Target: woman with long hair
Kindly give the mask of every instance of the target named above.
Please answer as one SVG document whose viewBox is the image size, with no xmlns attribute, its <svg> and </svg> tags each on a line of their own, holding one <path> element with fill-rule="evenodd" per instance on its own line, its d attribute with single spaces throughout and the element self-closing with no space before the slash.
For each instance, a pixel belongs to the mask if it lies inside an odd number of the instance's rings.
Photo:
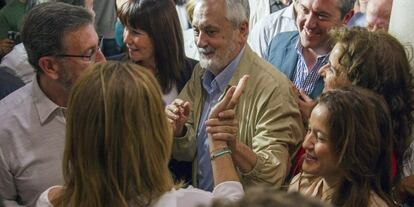
<svg viewBox="0 0 414 207">
<path fill-rule="evenodd" d="M 151 70 L 157 79 L 160 85 L 165 103 L 168 104 L 175 99 L 186 83 L 191 76 L 194 67 L 197 61 L 190 59 L 185 56 L 184 45 L 180 23 L 174 2 L 171 0 L 137 0 L 135 1 L 128 1 L 122 5 L 118 12 L 118 16 L 124 28 L 124 39 L 128 52 L 128 58 L 135 63 L 139 64 Z"/>
<path fill-rule="evenodd" d="M 333 89 L 322 94 L 312 111 L 309 121 L 308 131 L 302 146 L 305 150 L 304 161 L 302 165 L 302 172 L 293 178 L 289 187 L 289 191 L 297 191 L 305 195 L 318 198 L 336 206 L 355 207 L 353 206 L 376 207 L 393 206 L 391 196 L 391 148 L 386 146 L 392 146 L 393 132 L 388 107 L 382 98 L 372 92 L 359 88 L 350 87 L 342 89 Z"/>
<path fill-rule="evenodd" d="M 394 180 L 397 181 L 399 176 L 404 155 L 410 144 L 412 129 L 414 122 L 412 113 L 414 110 L 414 88 L 413 77 L 410 72 L 411 68 L 408 56 L 403 46 L 398 40 L 388 33 L 384 31 L 380 31 L 370 32 L 363 28 L 355 28 L 351 29 L 343 28 L 339 28 L 331 31 L 331 36 L 336 44 L 332 49 L 328 64 L 322 67 L 319 72 L 324 78 L 325 84 L 325 91 L 345 85 L 356 85 L 373 91 L 383 96 L 389 107 L 391 116 L 394 135 L 393 146 L 393 155 L 394 159 L 393 170 Z M 299 103 L 303 117 L 308 117 L 313 106 L 312 100 L 307 97 L 301 96 L 302 100 Z"/>
<path fill-rule="evenodd" d="M 161 88 L 163 100 L 166 105 L 170 104 L 178 95 L 192 75 L 193 68 L 198 62 L 185 56 L 182 30 L 176 9 L 175 4 L 172 0 L 129 0 L 121 6 L 118 12 L 118 16 L 124 28 L 124 39 L 127 49 L 128 60 L 143 66 L 150 70 L 156 77 Z M 187 183 L 191 183 L 192 177 L 192 163 L 188 162 L 171 159 L 170 165 L 170 170 L 174 175 L 176 180 L 182 180 Z"/>
<path fill-rule="evenodd" d="M 60 186 L 51 187 L 40 196 L 37 206 L 93 207 L 116 206 L 195 206 L 199 204 L 209 204 L 214 197 L 224 196 L 232 200 L 239 198 L 244 194 L 229 152 L 224 145 L 211 140 L 212 152 L 212 165 L 216 170 L 214 175 L 216 187 L 212 193 L 190 187 L 185 189 L 175 189 L 175 185 L 168 169 L 168 164 L 171 154 L 173 137 L 171 126 L 168 122 L 165 113 L 160 89 L 154 76 L 147 70 L 135 64 L 129 63 L 109 62 L 94 66 L 83 74 L 75 85 L 69 99 L 67 114 L 67 122 L 66 141 L 63 162 L 64 187 Z M 209 117 L 213 119 L 218 112 L 225 111 L 221 105 L 226 104 L 235 93 L 234 86 Z M 229 121 L 233 120 L 234 116 L 229 116 Z M 232 126 L 226 130 L 236 130 Z"/>
</svg>

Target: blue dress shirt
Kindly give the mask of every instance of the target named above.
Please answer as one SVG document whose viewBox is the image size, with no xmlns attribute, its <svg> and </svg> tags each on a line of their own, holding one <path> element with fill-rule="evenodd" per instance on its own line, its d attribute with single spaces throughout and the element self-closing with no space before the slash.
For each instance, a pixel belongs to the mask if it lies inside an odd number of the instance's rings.
<svg viewBox="0 0 414 207">
<path fill-rule="evenodd" d="M 239 54 L 230 63 L 221 73 L 216 76 L 207 69 L 203 75 L 202 80 L 203 89 L 205 90 L 205 99 L 201 117 L 200 117 L 198 130 L 197 131 L 197 151 L 198 169 L 197 176 L 198 180 L 199 188 L 208 191 L 212 191 L 214 187 L 209 147 L 208 140 L 205 123 L 207 119 L 211 109 L 218 102 L 220 97 L 227 88 L 229 82 L 241 59 L 244 49 L 244 47 Z"/>
</svg>

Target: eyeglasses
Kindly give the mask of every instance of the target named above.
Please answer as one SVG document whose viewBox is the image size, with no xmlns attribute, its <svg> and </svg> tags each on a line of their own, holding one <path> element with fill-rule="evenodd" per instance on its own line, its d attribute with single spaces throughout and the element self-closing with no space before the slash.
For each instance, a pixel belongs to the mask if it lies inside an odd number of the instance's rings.
<svg viewBox="0 0 414 207">
<path fill-rule="evenodd" d="M 96 56 L 98 52 L 98 51 L 102 50 L 100 49 L 103 45 L 103 36 L 100 36 L 98 46 L 92 51 L 90 55 L 82 55 L 64 54 L 58 54 L 54 56 L 59 57 L 68 57 L 81 58 L 85 61 L 92 62 L 90 63 L 95 63 L 96 59 Z"/>
<path fill-rule="evenodd" d="M 100 47 L 97 46 L 91 53 L 90 55 L 81 55 L 65 54 L 58 54 L 54 56 L 59 57 L 68 57 L 81 58 L 85 61 L 87 61 L 93 63 L 96 61 L 96 56 L 98 52 L 99 50 L 100 52 Z"/>
</svg>

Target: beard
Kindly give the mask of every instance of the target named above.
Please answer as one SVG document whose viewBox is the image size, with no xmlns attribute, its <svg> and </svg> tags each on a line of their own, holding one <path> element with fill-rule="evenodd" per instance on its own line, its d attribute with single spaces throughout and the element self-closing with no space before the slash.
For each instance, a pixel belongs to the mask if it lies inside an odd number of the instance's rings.
<svg viewBox="0 0 414 207">
<path fill-rule="evenodd" d="M 59 79 L 58 77 L 57 81 L 66 91 L 70 91 L 70 90 L 72 87 L 74 82 L 73 79 L 73 75 L 74 74 L 70 73 L 69 69 L 65 68 L 61 68 L 63 69 L 59 70 Z"/>
<path fill-rule="evenodd" d="M 202 68 L 210 71 L 221 72 L 222 69 L 231 62 L 231 58 L 233 57 L 233 53 L 235 50 L 236 46 L 236 42 L 234 41 L 230 41 L 229 45 L 221 52 L 214 48 L 210 46 L 208 46 L 204 48 L 198 48 L 198 50 L 200 57 L 199 63 Z M 205 53 L 213 53 L 213 57 L 206 57 Z"/>
</svg>

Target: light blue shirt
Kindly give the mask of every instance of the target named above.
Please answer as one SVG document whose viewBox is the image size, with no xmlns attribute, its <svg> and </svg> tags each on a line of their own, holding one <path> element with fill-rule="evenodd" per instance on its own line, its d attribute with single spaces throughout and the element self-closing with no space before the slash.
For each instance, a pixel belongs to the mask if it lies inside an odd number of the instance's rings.
<svg viewBox="0 0 414 207">
<path fill-rule="evenodd" d="M 239 54 L 230 63 L 221 73 L 216 76 L 208 70 L 206 70 L 202 77 L 202 84 L 205 91 L 205 99 L 203 108 L 199 123 L 199 126 L 197 132 L 197 149 L 198 171 L 197 170 L 198 186 L 199 188 L 208 191 L 212 191 L 214 187 L 209 147 L 208 140 L 205 123 L 207 119 L 211 109 L 218 102 L 220 97 L 227 88 L 228 84 L 232 77 L 234 72 L 239 64 L 241 58 L 244 51 L 244 47 Z"/>
</svg>

